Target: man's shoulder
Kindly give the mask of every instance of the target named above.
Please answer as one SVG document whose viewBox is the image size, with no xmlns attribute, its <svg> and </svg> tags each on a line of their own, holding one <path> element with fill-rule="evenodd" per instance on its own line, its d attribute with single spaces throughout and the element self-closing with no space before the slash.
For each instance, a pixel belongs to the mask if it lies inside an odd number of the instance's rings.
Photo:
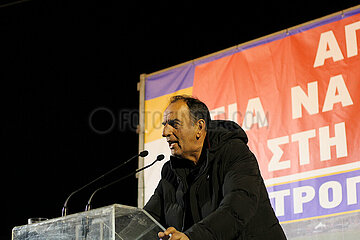
<svg viewBox="0 0 360 240">
<path fill-rule="evenodd" d="M 215 150 L 215 152 L 223 152 L 223 151 L 231 153 L 234 152 L 241 151 L 245 151 L 249 150 L 249 149 L 246 143 L 240 139 L 238 138 L 234 138 L 226 140 L 226 142 L 220 146 L 220 147 Z"/>
<path fill-rule="evenodd" d="M 171 167 L 170 160 L 166 161 L 168 162 L 165 162 L 162 168 L 161 173 L 161 178 L 164 179 L 168 179 L 166 180 L 172 179 L 175 174 L 172 169 Z"/>
<path fill-rule="evenodd" d="M 168 162 L 165 162 L 162 168 L 161 173 L 161 180 L 163 187 L 165 186 L 169 187 L 170 186 L 176 187 L 178 183 L 178 179 L 175 173 L 171 167 L 170 161 L 166 161 Z"/>
<path fill-rule="evenodd" d="M 224 164 L 226 164 L 231 161 L 238 161 L 244 159 L 251 158 L 255 157 L 251 151 L 246 143 L 245 143 L 240 139 L 235 138 L 233 139 L 229 139 L 228 141 L 215 151 L 214 150 L 214 155 L 215 159 L 216 159 Z"/>
<path fill-rule="evenodd" d="M 171 171 L 171 169 L 170 160 L 169 160 L 165 162 L 162 167 L 161 174 L 163 174 L 161 175 L 166 174 L 170 171 Z"/>
</svg>

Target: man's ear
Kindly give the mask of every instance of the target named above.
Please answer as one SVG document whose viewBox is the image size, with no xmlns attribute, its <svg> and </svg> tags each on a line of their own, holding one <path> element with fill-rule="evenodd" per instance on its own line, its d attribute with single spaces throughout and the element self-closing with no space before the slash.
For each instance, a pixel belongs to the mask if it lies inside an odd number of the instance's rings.
<svg viewBox="0 0 360 240">
<path fill-rule="evenodd" d="M 206 124 L 204 119 L 200 119 L 198 120 L 199 128 L 204 129 L 205 129 L 205 126 Z"/>
<path fill-rule="evenodd" d="M 197 138 L 200 138 L 204 133 L 206 127 L 206 123 L 204 119 L 199 119 L 197 122 Z"/>
</svg>

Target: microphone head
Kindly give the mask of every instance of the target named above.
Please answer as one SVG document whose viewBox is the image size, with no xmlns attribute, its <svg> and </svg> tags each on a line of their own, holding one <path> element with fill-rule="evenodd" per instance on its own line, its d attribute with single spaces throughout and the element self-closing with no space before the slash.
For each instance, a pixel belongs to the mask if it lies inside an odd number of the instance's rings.
<svg viewBox="0 0 360 240">
<path fill-rule="evenodd" d="M 145 157 L 150 153 L 146 150 L 145 150 L 139 153 L 140 158 L 141 157 Z"/>
<path fill-rule="evenodd" d="M 163 154 L 159 154 L 161 155 L 158 155 L 156 160 L 159 161 L 163 160 L 165 157 Z"/>
</svg>

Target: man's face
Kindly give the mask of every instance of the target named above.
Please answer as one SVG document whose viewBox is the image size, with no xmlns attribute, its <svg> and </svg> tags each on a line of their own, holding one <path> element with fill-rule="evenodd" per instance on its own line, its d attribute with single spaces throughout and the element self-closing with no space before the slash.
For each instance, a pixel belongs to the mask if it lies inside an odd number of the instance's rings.
<svg viewBox="0 0 360 240">
<path fill-rule="evenodd" d="M 164 112 L 163 121 L 164 126 L 162 136 L 165 137 L 168 143 L 171 150 L 171 154 L 178 157 L 185 158 L 190 160 L 195 161 L 194 158 L 202 148 L 202 142 L 200 142 L 197 136 L 198 132 L 198 128 L 197 125 L 192 123 L 188 107 L 185 102 L 180 100 L 174 103 L 171 103 Z"/>
</svg>

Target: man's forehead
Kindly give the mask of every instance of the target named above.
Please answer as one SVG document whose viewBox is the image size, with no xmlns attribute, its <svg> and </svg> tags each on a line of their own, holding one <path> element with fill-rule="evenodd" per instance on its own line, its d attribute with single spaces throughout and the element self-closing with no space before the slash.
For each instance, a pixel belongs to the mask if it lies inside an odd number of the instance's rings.
<svg viewBox="0 0 360 240">
<path fill-rule="evenodd" d="M 164 119 L 172 119 L 174 118 L 181 119 L 188 116 L 188 109 L 186 104 L 185 103 L 175 102 L 176 103 L 171 103 L 165 110 L 163 115 Z"/>
<path fill-rule="evenodd" d="M 166 119 L 171 118 L 176 116 L 173 115 L 175 115 L 173 111 L 169 111 L 165 110 L 163 114 L 164 119 Z"/>
</svg>

